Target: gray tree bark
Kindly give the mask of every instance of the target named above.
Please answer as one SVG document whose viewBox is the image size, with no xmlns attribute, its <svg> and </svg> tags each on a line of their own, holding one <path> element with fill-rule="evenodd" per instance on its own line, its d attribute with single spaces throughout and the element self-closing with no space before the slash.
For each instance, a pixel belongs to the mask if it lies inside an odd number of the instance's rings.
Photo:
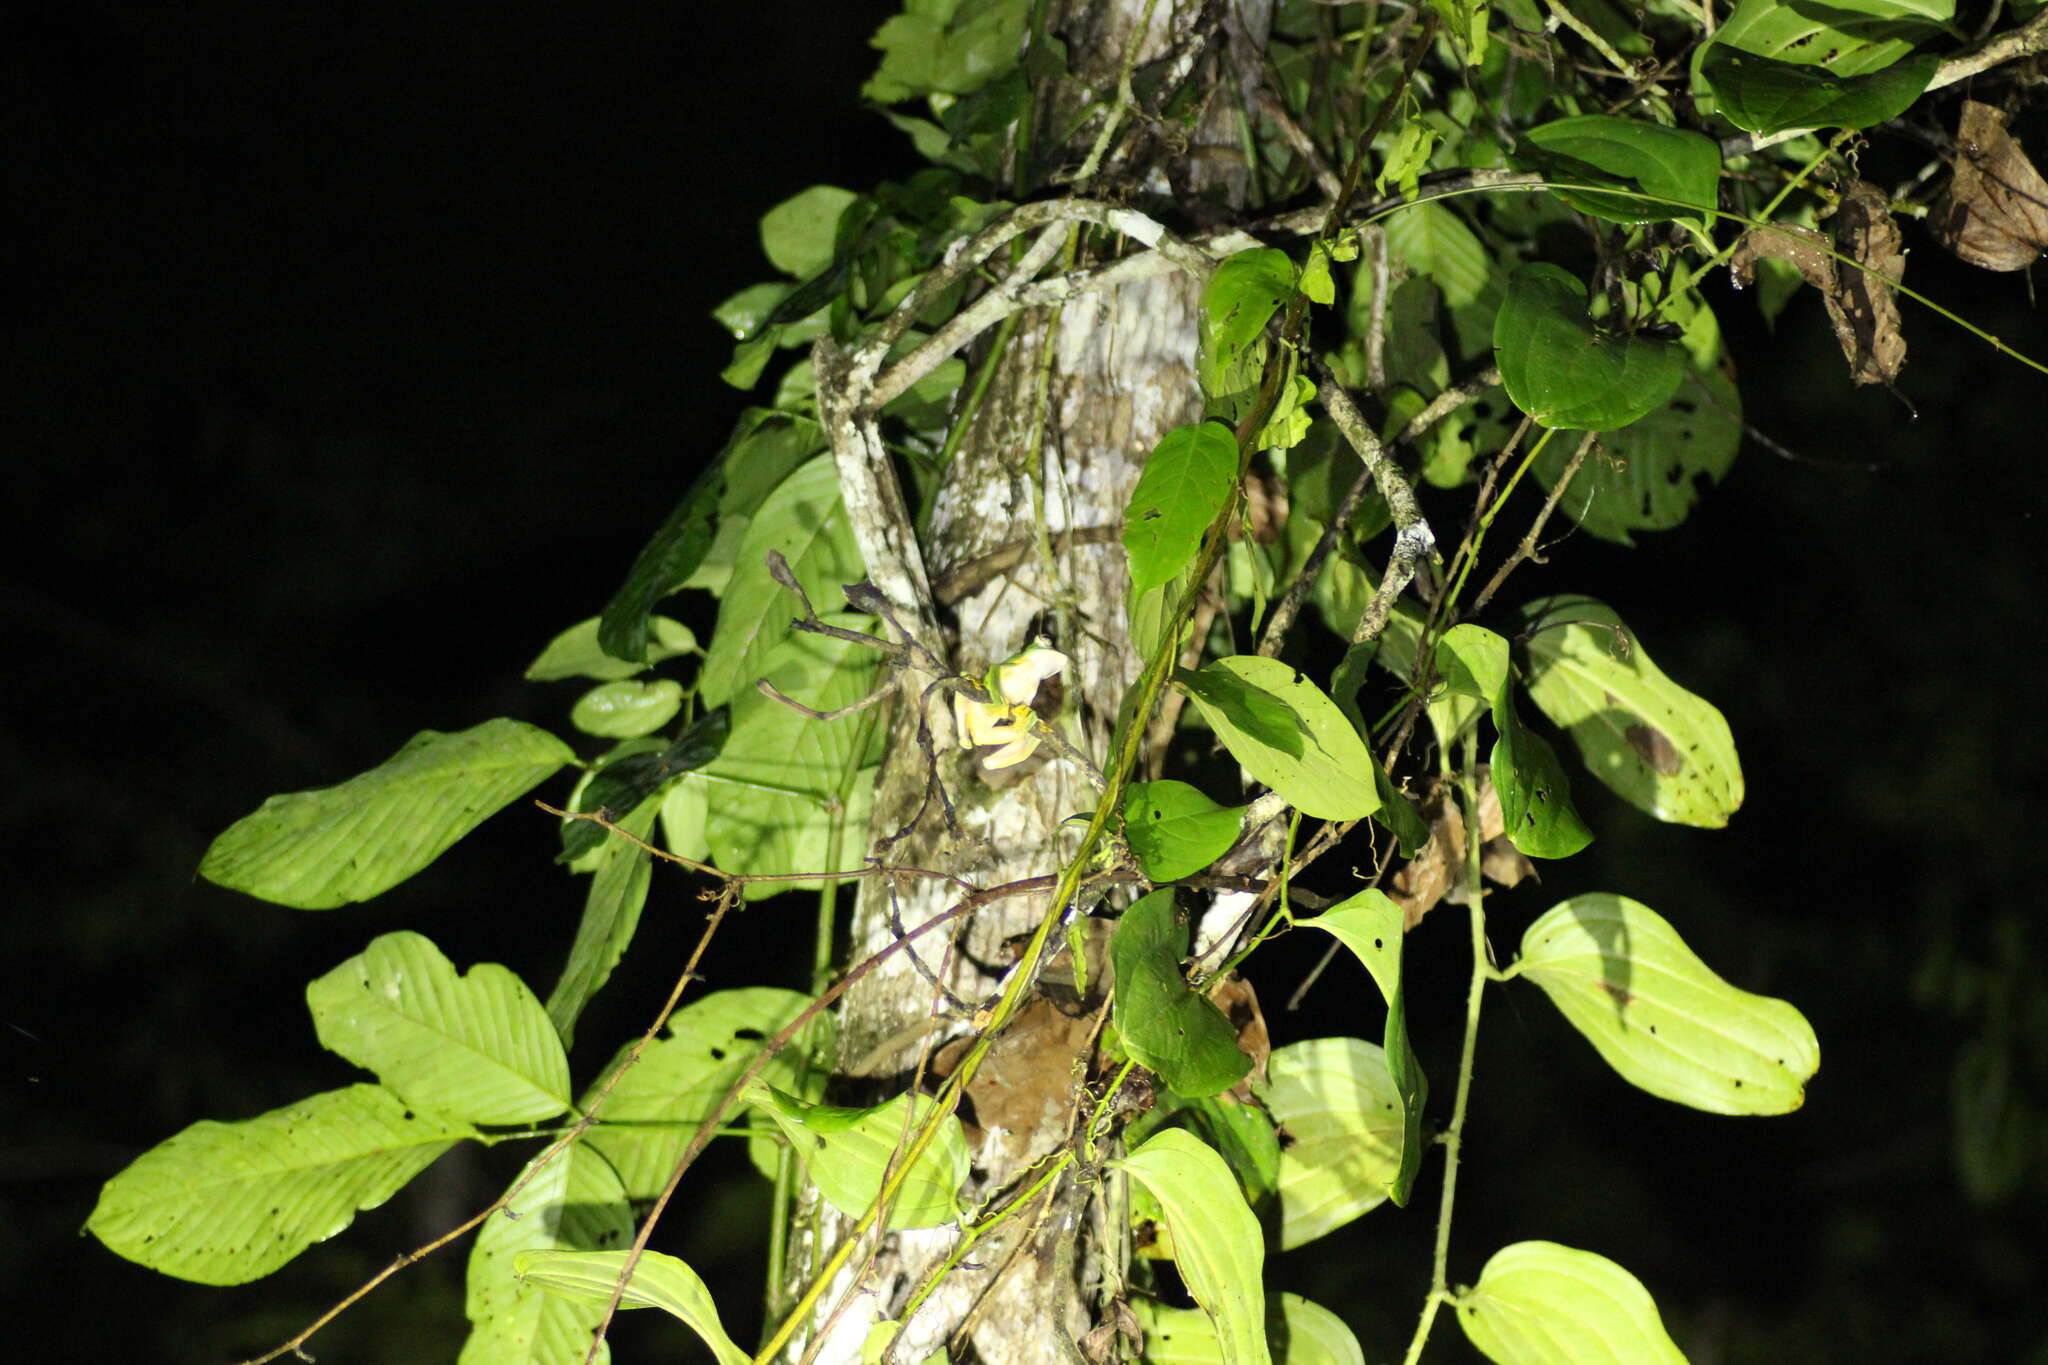
<svg viewBox="0 0 2048 1365">
<path fill-rule="evenodd" d="M 922 620 L 941 637 L 926 641 L 960 673 L 974 678 L 1045 632 L 1070 659 L 1057 726 L 1087 755 L 1105 756 L 1119 706 L 1142 665 L 1130 644 L 1120 519 L 1147 455 L 1164 434 L 1203 415 L 1194 362 L 1200 282 L 1176 273 L 1020 315 L 976 420 L 939 484 L 912 559 L 928 571 L 929 603 L 896 602 L 905 624 Z M 908 1321 L 891 1359 L 917 1363 L 944 1345 L 957 1361 L 1071 1365 L 1122 1271 L 1104 1244 L 1109 1225 L 1070 1170 L 1045 1196 L 979 1243 Z M 1057 872 L 1073 855 L 1077 827 L 1061 822 L 1097 803 L 1086 774 L 1043 750 L 1018 768 L 990 772 L 971 751 L 941 754 L 938 771 L 955 812 L 951 828 L 929 789 L 932 771 L 913 706 L 898 698 L 873 809 L 869 852 L 885 864 L 948 871 L 987 887 Z M 1063 127 L 1089 91 L 1112 98 L 1132 31 L 1153 10 L 1137 61 L 1197 50 L 1218 87 L 1195 135 L 1174 147 L 1148 136 L 1149 164 L 1115 170 L 1141 196 L 1173 189 L 1241 202 L 1245 170 L 1239 152 L 1240 74 L 1254 77 L 1270 6 L 1075 0 L 1055 5 L 1047 28 L 1065 40 L 1075 81 L 1041 97 L 1039 127 Z M 946 1044 L 972 1032 L 964 1010 L 995 992 L 1014 940 L 1036 928 L 1049 908 L 1046 894 L 998 900 L 962 922 L 950 946 L 931 934 L 849 990 L 840 1010 L 840 1076 L 873 1079 L 875 1099 L 950 1068 Z M 962 1106 L 976 1172 L 962 1199 L 966 1208 L 1004 1193 L 1031 1165 L 1069 1140 L 1089 1071 L 1103 982 L 1095 972 L 1088 1001 L 1052 983 L 1057 962 L 995 1044 Z M 854 1362 L 872 1324 L 901 1316 L 907 1298 L 957 1241 L 958 1227 L 891 1234 L 848 1261 L 788 1358 Z M 865 958 L 958 900 L 958 887 L 928 878 L 863 880 L 852 921 L 851 961 Z M 799 1293 L 851 1225 L 806 1191 L 791 1235 L 785 1290 Z M 1189 39 L 1203 22 L 1214 29 L 1199 49 Z"/>
</svg>

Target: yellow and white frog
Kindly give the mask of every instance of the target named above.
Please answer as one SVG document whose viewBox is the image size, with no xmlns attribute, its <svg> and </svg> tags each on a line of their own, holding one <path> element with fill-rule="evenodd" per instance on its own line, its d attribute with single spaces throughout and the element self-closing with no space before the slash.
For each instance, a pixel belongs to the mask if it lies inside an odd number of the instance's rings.
<svg viewBox="0 0 2048 1365">
<path fill-rule="evenodd" d="M 1072 661 L 1053 647 L 1048 637 L 1040 636 L 1027 648 L 990 668 L 984 678 L 985 689 L 996 700 L 984 702 L 955 693 L 952 697 L 956 737 L 963 748 L 1001 745 L 983 759 L 983 767 L 993 770 L 1014 766 L 1029 757 L 1041 743 L 1033 729 L 1036 717 L 1029 705 L 1043 680 L 1062 671 Z"/>
</svg>

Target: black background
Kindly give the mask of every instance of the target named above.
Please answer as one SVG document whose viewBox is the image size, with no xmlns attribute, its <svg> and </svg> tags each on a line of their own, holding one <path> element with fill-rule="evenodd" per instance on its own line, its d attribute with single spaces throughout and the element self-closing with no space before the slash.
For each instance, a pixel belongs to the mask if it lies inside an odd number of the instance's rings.
<svg viewBox="0 0 2048 1365">
<path fill-rule="evenodd" d="M 303 915 L 216 890 L 191 874 L 209 838 L 271 793 L 330 783 L 382 760 L 410 733 L 510 714 L 561 730 L 574 685 L 524 685 L 519 671 L 555 631 L 595 611 L 745 402 L 715 378 L 728 346 L 707 310 L 762 277 L 755 220 L 810 183 L 865 187 L 916 168 L 907 144 L 856 99 L 886 5 L 750 4 L 582 7 L 26 5 L 0 20 L 5 156 L 7 569 L 0 595 L 7 904 L 0 1158 L 0 1277 L 23 1358 L 223 1361 L 272 1345 L 374 1268 L 488 1200 L 517 1155 L 469 1151 L 271 1280 L 231 1290 L 182 1285 L 125 1263 L 78 1233 L 102 1181 L 146 1147 L 198 1118 L 241 1118 L 355 1077 L 313 1041 L 302 984 L 392 927 L 419 928 L 459 963 L 498 959 L 545 985 L 579 907 L 544 817 L 508 811 L 415 881 L 368 906 Z M 2031 972 L 2043 786 L 2035 590 L 2042 580 L 2040 376 L 1909 304 L 1906 396 L 1850 388 L 1816 299 L 1797 299 L 1773 333 L 1725 288 L 1716 293 L 1753 419 L 1804 462 L 1751 446 L 1687 525 L 1626 550 L 1575 537 L 1518 592 L 1593 590 L 1623 612 L 1668 672 L 1723 706 L 1742 750 L 1750 800 L 1725 834 L 1660 827 L 1579 784 L 1600 843 L 1494 907 L 1499 953 L 1558 895 L 1611 888 L 1656 905 L 1726 977 L 1802 1005 L 1822 1037 L 1824 1066 L 1797 1116 L 1737 1121 L 1682 1111 L 1627 1090 L 1526 987 L 1491 994 L 1451 1273 L 1469 1283 L 1494 1245 L 1536 1236 L 1607 1252 L 1647 1281 L 1693 1361 L 2015 1359 L 2045 1351 L 2040 1160 L 2000 1199 L 1970 1200 L 1956 1176 L 1950 1093 L 1959 1048 L 1986 1031 L 1986 1000 L 2008 991 L 2016 1092 L 2039 1091 L 2042 1005 Z M 1429 1172 L 1409 1212 L 1384 1211 L 1274 1265 L 1271 1279 L 1351 1315 L 1373 1360 L 1398 1353 L 1424 1286 L 1437 1185 Z M 451 1360 L 462 1336 L 460 1250 L 414 1268 L 312 1344 L 323 1361 Z M 742 1341 L 756 1312 L 765 1193 L 727 1159 L 670 1218 L 668 1244 L 710 1277 Z M 630 963 L 580 1029 L 579 1076 L 648 1016 L 702 921 L 690 884 L 663 874 Z M 1416 1029 L 1446 1115 L 1462 1007 L 1464 927 L 1446 912 L 1411 939 Z M 2023 279 L 1961 268 L 1909 226 L 1914 284 L 2022 350 L 2048 352 Z M 727 930 L 709 964 L 712 985 L 803 984 L 787 908 L 769 902 Z M 1323 985 L 1277 1039 L 1360 1029 L 1346 987 Z M 681 1335 L 633 1314 L 616 1337 L 623 1359 L 671 1358 Z M 1282 943 L 1269 959 L 1273 1010 L 1313 953 Z M 1878 142 L 1866 169 L 1902 177 L 1925 153 Z M 1446 1319 L 1432 1359 L 1467 1351 Z"/>
</svg>

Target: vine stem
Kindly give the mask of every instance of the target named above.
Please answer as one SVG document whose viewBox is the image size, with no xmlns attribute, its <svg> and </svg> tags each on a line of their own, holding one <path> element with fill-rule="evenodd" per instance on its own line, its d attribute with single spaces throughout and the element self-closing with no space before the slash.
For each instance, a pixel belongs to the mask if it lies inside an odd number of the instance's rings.
<svg viewBox="0 0 2048 1365">
<path fill-rule="evenodd" d="M 1485 986 L 1490 978 L 1481 879 L 1480 811 L 1475 773 L 1478 754 L 1476 726 L 1466 735 L 1458 787 L 1466 825 L 1466 898 L 1468 907 L 1472 957 L 1463 1040 L 1451 1122 L 1442 1139 L 1445 1150 L 1445 1169 L 1432 1262 L 1431 1282 L 1415 1332 L 1404 1357 L 1404 1365 L 1417 1365 L 1439 1308 L 1451 1300 L 1447 1270 L 1450 1235 L 1476 1049 Z"/>
</svg>

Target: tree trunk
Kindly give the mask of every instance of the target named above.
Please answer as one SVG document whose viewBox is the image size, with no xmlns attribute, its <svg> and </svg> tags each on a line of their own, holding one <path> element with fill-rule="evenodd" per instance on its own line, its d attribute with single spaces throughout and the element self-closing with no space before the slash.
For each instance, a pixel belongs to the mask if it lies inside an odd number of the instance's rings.
<svg viewBox="0 0 2048 1365">
<path fill-rule="evenodd" d="M 1197 281 L 1175 274 L 1019 316 L 975 422 L 937 486 L 919 547 L 929 572 L 939 654 L 971 678 L 1045 633 L 1070 657 L 1057 726 L 1085 753 L 1102 760 L 1122 701 L 1142 665 L 1129 643 L 1121 517 L 1146 457 L 1165 432 L 1203 416 L 1195 374 Z M 949 1345 L 955 1360 L 1069 1365 L 1123 1273 L 1103 1245 L 1109 1222 L 1071 1172 L 976 1246 L 908 1321 L 891 1359 L 914 1363 Z M 948 871 L 987 887 L 1059 871 L 1079 840 L 1067 817 L 1092 810 L 1098 797 L 1083 772 L 1042 750 L 1018 768 L 990 772 L 973 752 L 945 752 L 937 765 L 955 814 L 951 826 L 929 790 L 932 771 L 913 707 L 898 700 L 872 813 L 870 853 L 887 864 Z M 840 1076 L 873 1082 L 873 1100 L 950 1069 L 948 1042 L 971 1034 L 968 1013 L 994 993 L 1014 939 L 1035 929 L 1049 908 L 1044 893 L 996 901 L 963 922 L 950 946 L 931 934 L 860 981 L 841 1006 Z M 975 1165 L 964 1208 L 1005 1194 L 1024 1170 L 1069 1140 L 1087 1081 L 1103 995 L 1099 970 L 1084 1001 L 1044 977 L 989 1053 L 962 1107 Z M 1268 7 L 1240 1 L 1208 36 L 1195 71 L 1215 92 L 1194 136 L 1171 147 L 1139 126 L 1145 164 L 1115 166 L 1120 186 L 1242 202 L 1239 72 L 1255 73 Z M 856 1254 L 791 1347 L 790 1360 L 854 1361 L 872 1324 L 902 1315 L 907 1299 L 960 1234 L 948 1227 L 886 1236 L 870 1258 Z M 1073 79 L 1037 93 L 1040 127 L 1070 127 L 1071 111 L 1092 94 L 1114 92 L 1130 33 L 1148 8 L 1144 0 L 1069 0 L 1047 23 L 1066 43 Z M 862 881 L 849 950 L 857 962 L 958 901 L 958 887 L 931 878 Z M 800 1204 L 784 1286 L 799 1293 L 850 1225 L 807 1190 Z M 1179 47 L 1224 6 L 1158 5 L 1137 56 L 1140 64 Z M 1069 173 L 1096 136 L 1092 122 L 1063 161 Z"/>
</svg>

